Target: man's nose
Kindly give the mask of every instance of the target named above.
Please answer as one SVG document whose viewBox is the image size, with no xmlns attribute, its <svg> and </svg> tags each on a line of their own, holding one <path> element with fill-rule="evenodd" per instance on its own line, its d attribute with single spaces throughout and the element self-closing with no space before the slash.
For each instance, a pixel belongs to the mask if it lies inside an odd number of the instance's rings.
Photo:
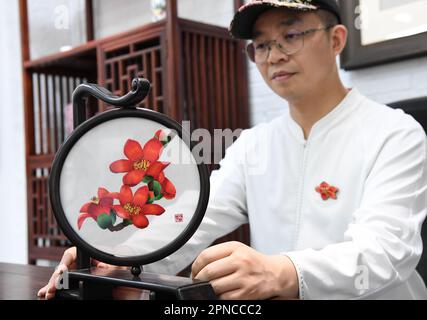
<svg viewBox="0 0 427 320">
<path fill-rule="evenodd" d="M 269 64 L 273 64 L 277 63 L 282 60 L 287 61 L 289 60 L 289 55 L 288 55 L 281 50 L 279 48 L 277 43 L 272 43 L 269 49 L 267 60 L 267 61 Z"/>
</svg>

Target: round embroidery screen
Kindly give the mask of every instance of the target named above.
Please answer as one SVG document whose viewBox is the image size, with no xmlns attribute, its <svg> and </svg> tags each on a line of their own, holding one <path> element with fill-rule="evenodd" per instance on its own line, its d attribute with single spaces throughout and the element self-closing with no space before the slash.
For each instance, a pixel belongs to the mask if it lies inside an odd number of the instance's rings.
<svg viewBox="0 0 427 320">
<path fill-rule="evenodd" d="M 120 117 L 99 124 L 82 134 L 63 155 L 58 178 L 56 194 L 60 204 L 60 219 L 65 218 L 68 229 L 93 250 L 124 261 L 128 258 L 148 256 L 162 251 L 182 237 L 192 224 L 199 224 L 204 212 L 198 212 L 202 200 L 200 169 L 189 147 L 176 131 L 158 122 L 140 117 Z"/>
</svg>

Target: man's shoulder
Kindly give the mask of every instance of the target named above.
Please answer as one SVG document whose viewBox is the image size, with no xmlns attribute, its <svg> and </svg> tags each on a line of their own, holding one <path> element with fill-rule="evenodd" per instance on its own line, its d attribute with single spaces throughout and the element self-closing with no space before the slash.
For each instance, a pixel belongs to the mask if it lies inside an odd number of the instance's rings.
<svg viewBox="0 0 427 320">
<path fill-rule="evenodd" d="M 256 150 L 262 146 L 264 146 L 274 139 L 279 136 L 283 138 L 287 131 L 282 129 L 286 122 L 286 113 L 285 113 L 267 122 L 263 122 L 255 125 L 249 128 L 242 130 L 241 134 L 233 144 L 227 149 L 232 149 L 238 152 L 244 152 L 244 153 Z"/>
<path fill-rule="evenodd" d="M 276 117 L 269 121 L 256 124 L 250 128 L 243 130 L 241 136 L 243 136 L 251 139 L 258 140 L 265 138 L 266 135 L 276 135 L 278 130 L 282 130 L 285 124 L 286 120 L 286 111 L 284 113 Z"/>
<path fill-rule="evenodd" d="M 393 132 L 403 130 L 415 130 L 424 132 L 422 126 L 410 115 L 406 113 L 401 109 L 391 107 L 386 104 L 375 101 L 365 96 L 363 96 L 357 115 L 360 124 L 364 127 L 371 127 L 376 129 L 374 130 L 384 130 L 387 132 Z"/>
</svg>

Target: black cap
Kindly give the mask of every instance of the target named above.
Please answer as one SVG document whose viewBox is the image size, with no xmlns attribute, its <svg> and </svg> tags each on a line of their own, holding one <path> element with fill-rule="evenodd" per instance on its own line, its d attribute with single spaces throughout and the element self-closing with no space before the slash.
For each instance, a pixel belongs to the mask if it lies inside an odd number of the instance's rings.
<svg viewBox="0 0 427 320">
<path fill-rule="evenodd" d="M 336 0 L 252 0 L 251 2 L 242 6 L 235 15 L 229 29 L 231 35 L 237 39 L 251 39 L 253 26 L 260 14 L 272 8 L 285 8 L 300 11 L 315 11 L 321 9 L 328 11 L 334 14 L 341 24 L 341 20 L 339 6 Z"/>
</svg>

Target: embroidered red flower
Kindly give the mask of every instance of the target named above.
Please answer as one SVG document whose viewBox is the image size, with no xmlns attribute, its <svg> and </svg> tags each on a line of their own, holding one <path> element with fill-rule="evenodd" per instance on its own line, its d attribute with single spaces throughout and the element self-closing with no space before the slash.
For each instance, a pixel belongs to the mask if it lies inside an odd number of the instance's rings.
<svg viewBox="0 0 427 320">
<path fill-rule="evenodd" d="M 138 142 L 130 139 L 126 142 L 124 149 L 124 153 L 129 160 L 124 159 L 116 161 L 110 165 L 110 170 L 114 173 L 127 173 L 123 178 L 123 184 L 133 187 L 139 184 L 143 180 L 146 175 L 152 177 L 156 180 L 158 179 L 159 175 L 170 163 L 158 161 L 163 148 L 163 143 L 156 138 L 153 138 L 146 143 L 143 149 Z"/>
<path fill-rule="evenodd" d="M 339 191 L 340 190 L 336 187 L 332 186 L 325 182 L 322 182 L 315 190 L 321 195 L 322 199 L 326 201 L 327 200 L 330 198 L 335 199 L 337 199 L 337 195 L 336 195 Z"/>
<path fill-rule="evenodd" d="M 155 137 L 157 139 L 164 145 L 168 144 L 171 140 L 171 137 L 169 133 L 170 130 L 158 130 L 155 134 L 154 138 Z"/>
<path fill-rule="evenodd" d="M 109 215 L 115 198 L 118 198 L 118 193 L 110 193 L 107 189 L 103 188 L 99 188 L 98 191 L 97 197 L 93 197 L 89 203 L 84 204 L 80 210 L 80 215 L 78 218 L 78 229 L 80 230 L 84 221 L 88 218 L 91 218 L 98 222 L 98 217 L 104 214 Z"/>
<path fill-rule="evenodd" d="M 165 176 L 164 172 L 162 172 L 159 174 L 158 181 L 161 186 L 161 194 L 162 192 L 164 198 L 168 200 L 174 199 L 176 195 L 176 189 L 172 182 L 168 179 Z"/>
<path fill-rule="evenodd" d="M 125 220 L 130 220 L 138 228 L 142 229 L 146 228 L 150 224 L 146 216 L 149 215 L 154 215 L 158 216 L 164 213 L 165 209 L 159 205 L 153 204 L 146 204 L 149 196 L 149 190 L 147 186 L 141 187 L 133 195 L 131 188 L 125 184 L 121 189 L 120 193 L 118 196 L 121 205 L 114 205 L 113 208 L 116 212 L 118 216 Z"/>
</svg>

